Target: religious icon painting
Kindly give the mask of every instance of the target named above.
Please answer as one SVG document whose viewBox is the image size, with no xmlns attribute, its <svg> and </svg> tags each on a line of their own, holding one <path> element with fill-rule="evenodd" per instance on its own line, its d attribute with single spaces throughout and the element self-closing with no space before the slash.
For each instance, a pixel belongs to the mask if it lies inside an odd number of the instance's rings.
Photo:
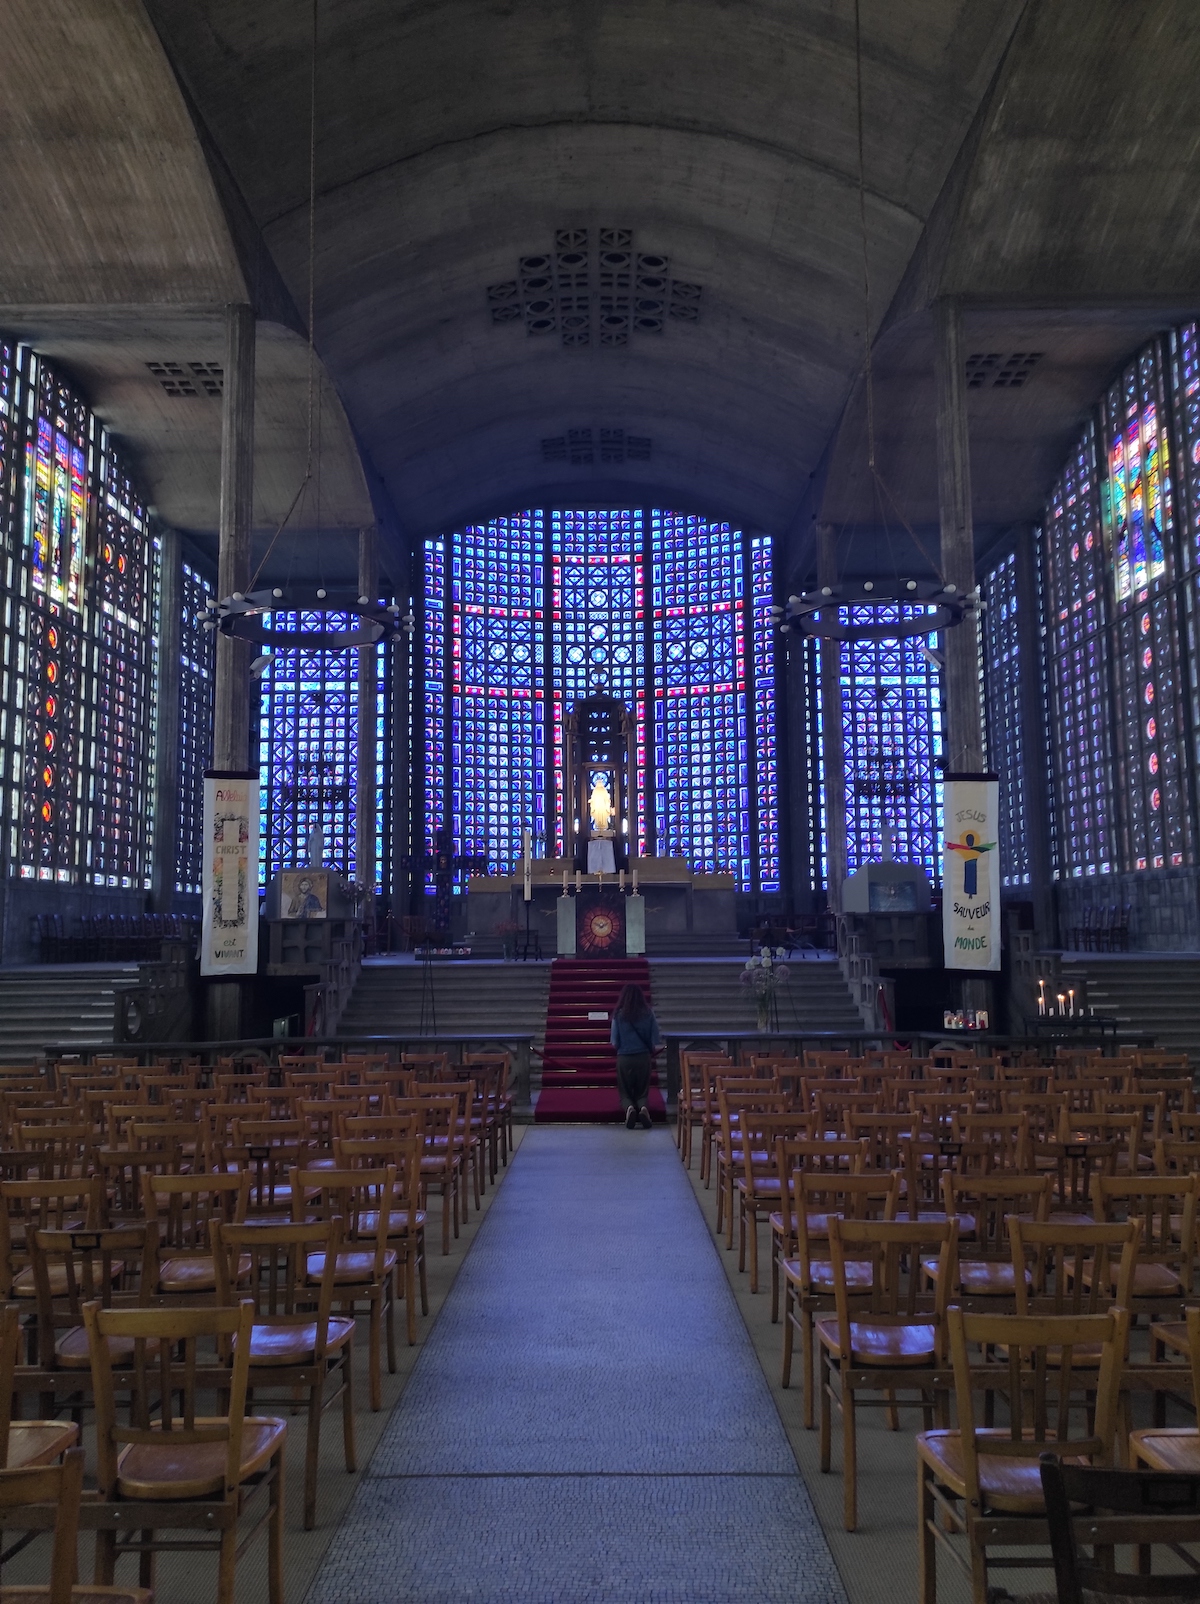
<svg viewBox="0 0 1200 1604">
<path fill-rule="evenodd" d="M 311 920 L 328 918 L 328 871 L 295 871 L 280 872 L 280 906 L 282 918 Z"/>
<path fill-rule="evenodd" d="M 618 898 L 605 895 L 588 897 L 584 892 L 578 899 L 577 953 L 581 956 L 600 957 L 625 956 L 625 926 L 623 910 Z"/>
</svg>

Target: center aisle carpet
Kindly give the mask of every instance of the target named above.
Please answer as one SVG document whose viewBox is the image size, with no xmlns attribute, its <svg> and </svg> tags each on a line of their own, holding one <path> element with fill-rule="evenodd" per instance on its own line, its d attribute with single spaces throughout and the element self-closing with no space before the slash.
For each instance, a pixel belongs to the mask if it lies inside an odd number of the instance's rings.
<svg viewBox="0 0 1200 1604">
<path fill-rule="evenodd" d="M 528 1130 L 308 1596 L 309 1604 L 616 1604 L 846 1604 L 843 1590 L 755 1354 L 668 1132 L 549 1126 Z"/>
</svg>

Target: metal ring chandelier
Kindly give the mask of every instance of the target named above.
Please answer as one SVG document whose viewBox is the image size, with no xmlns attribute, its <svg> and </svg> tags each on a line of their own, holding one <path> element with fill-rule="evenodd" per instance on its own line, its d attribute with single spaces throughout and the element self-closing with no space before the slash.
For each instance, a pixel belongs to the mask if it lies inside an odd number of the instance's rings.
<svg viewBox="0 0 1200 1604">
<path fill-rule="evenodd" d="M 821 639 L 853 641 L 874 641 L 916 638 L 959 625 L 979 607 L 978 591 L 967 592 L 952 584 L 945 585 L 933 580 L 898 579 L 877 581 L 844 582 L 790 596 L 786 606 L 771 609 L 784 634 L 795 626 L 804 634 Z M 879 607 L 921 606 L 930 610 L 913 617 L 873 621 L 869 613 Z M 860 616 L 841 619 L 840 609 L 851 609 Z"/>
<path fill-rule="evenodd" d="M 399 604 L 382 605 L 356 593 L 321 587 L 312 588 L 288 586 L 264 589 L 245 594 L 237 593 L 211 604 L 198 615 L 203 628 L 261 645 L 296 650 L 333 650 L 370 645 L 412 634 L 412 613 L 402 616 Z M 279 614 L 350 614 L 359 621 L 355 627 L 341 629 L 281 626 L 274 619 Z"/>
</svg>

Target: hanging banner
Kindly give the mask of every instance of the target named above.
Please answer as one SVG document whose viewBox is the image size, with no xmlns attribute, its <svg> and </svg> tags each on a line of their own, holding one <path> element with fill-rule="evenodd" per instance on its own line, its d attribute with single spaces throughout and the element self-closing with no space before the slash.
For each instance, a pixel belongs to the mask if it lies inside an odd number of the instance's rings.
<svg viewBox="0 0 1200 1604">
<path fill-rule="evenodd" d="M 944 854 L 942 879 L 944 963 L 948 969 L 996 971 L 1001 968 L 1000 879 L 998 838 L 999 784 L 995 775 L 947 775 L 944 780 Z"/>
<path fill-rule="evenodd" d="M 203 826 L 201 976 L 218 976 L 256 973 L 258 962 L 259 780 L 258 773 L 209 771 L 204 777 Z"/>
</svg>

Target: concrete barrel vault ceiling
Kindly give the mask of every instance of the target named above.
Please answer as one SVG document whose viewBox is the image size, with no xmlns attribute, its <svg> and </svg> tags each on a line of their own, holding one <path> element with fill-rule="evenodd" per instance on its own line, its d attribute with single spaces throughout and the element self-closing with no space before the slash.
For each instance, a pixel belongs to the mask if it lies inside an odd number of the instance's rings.
<svg viewBox="0 0 1200 1604">
<path fill-rule="evenodd" d="M 1071 436 L 1114 367 L 1148 333 L 1197 310 L 1197 26 L 1195 0 L 861 0 L 867 226 L 880 465 L 898 507 L 884 515 L 864 469 L 863 298 L 852 0 L 317 0 L 316 340 L 322 389 L 323 504 L 275 554 L 279 563 L 350 562 L 332 535 L 375 520 L 385 533 L 385 563 L 400 583 L 404 549 L 422 534 L 533 501 L 654 501 L 718 513 L 787 538 L 791 574 L 807 572 L 815 519 L 839 525 L 848 566 L 923 561 L 906 550 L 906 522 L 927 550 L 936 537 L 930 300 L 942 293 L 962 297 L 968 352 L 1041 353 L 1024 386 L 970 392 L 979 544 L 1036 513 Z M 0 230 L 0 323 L 79 362 L 98 407 L 139 453 L 161 513 L 211 545 L 216 503 L 213 432 L 139 377 L 154 350 L 219 351 L 219 305 L 249 294 L 261 315 L 258 522 L 277 520 L 304 465 L 311 6 L 292 0 L 11 0 L 19 46 L 1 67 L 0 204 L 20 208 L 21 240 Z M 520 259 L 553 252 L 557 230 L 588 231 L 594 331 L 599 230 L 632 230 L 633 251 L 668 257 L 670 278 L 699 287 L 698 316 L 612 345 L 574 345 L 492 317 L 487 288 L 517 279 Z M 651 442 L 626 460 L 571 464 L 542 446 L 578 427 Z M 33 71 L 48 34 L 79 63 L 87 93 L 67 95 Z M 104 204 L 117 224 L 64 255 L 55 245 L 68 221 Z M 83 141 L 95 181 L 71 185 Z"/>
</svg>

